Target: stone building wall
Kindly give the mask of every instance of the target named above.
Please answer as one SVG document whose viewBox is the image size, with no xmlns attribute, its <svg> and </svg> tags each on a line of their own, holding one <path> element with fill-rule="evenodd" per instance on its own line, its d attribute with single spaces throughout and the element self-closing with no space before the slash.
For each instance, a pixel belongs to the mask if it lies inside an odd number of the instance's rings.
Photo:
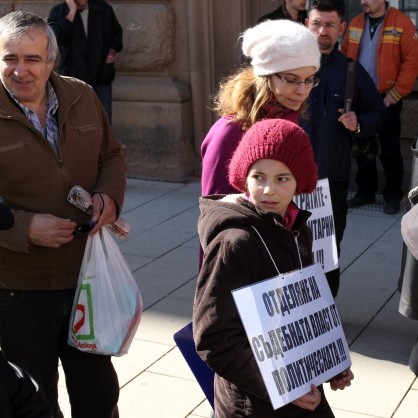
<svg viewBox="0 0 418 418">
<path fill-rule="evenodd" d="M 124 30 L 124 49 L 118 56 L 116 64 L 117 73 L 113 86 L 113 125 L 117 134 L 126 147 L 129 177 L 173 181 L 182 181 L 200 173 L 200 144 L 216 117 L 210 110 L 210 100 L 221 78 L 229 74 L 241 65 L 242 59 L 238 36 L 248 27 L 254 25 L 258 17 L 278 6 L 282 0 L 114 0 L 109 2 L 114 8 L 116 15 Z M 14 10 L 29 10 L 46 18 L 56 1 L 0 1 L 0 16 Z M 416 126 L 417 100 L 411 101 L 405 105 L 407 117 L 403 129 L 403 135 L 407 137 L 415 136 L 418 130 Z"/>
</svg>

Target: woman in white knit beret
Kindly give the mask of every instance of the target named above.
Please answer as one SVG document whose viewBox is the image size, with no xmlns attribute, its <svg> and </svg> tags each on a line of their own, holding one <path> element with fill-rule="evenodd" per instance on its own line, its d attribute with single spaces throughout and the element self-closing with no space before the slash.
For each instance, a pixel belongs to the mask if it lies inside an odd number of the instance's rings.
<svg viewBox="0 0 418 418">
<path fill-rule="evenodd" d="M 227 170 L 228 164 L 245 131 L 260 119 L 271 118 L 282 118 L 297 123 L 298 117 L 305 107 L 305 101 L 313 87 L 319 82 L 315 75 L 320 66 L 320 52 L 316 40 L 306 27 L 289 20 L 275 20 L 263 22 L 245 31 L 242 37 L 242 48 L 244 55 L 251 59 L 251 64 L 245 66 L 222 82 L 214 101 L 214 109 L 221 118 L 212 127 L 203 142 L 201 147 L 202 161 L 202 195 L 235 193 L 236 191 L 227 181 Z"/>
</svg>

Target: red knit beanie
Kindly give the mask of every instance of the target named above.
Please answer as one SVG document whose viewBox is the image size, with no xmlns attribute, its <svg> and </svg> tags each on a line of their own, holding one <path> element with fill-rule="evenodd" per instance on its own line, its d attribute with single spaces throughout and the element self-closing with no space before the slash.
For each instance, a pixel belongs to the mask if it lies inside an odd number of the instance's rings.
<svg viewBox="0 0 418 418">
<path fill-rule="evenodd" d="M 256 123 L 245 133 L 236 150 L 229 165 L 229 182 L 235 188 L 243 192 L 246 192 L 246 181 L 250 168 L 255 161 L 262 159 L 272 159 L 277 160 L 285 164 L 291 171 L 297 181 L 296 194 L 307 193 L 313 192 L 316 186 L 317 180 L 317 166 L 314 159 L 313 150 L 309 139 L 307 135 L 298 125 L 283 119 L 265 119 Z"/>
</svg>

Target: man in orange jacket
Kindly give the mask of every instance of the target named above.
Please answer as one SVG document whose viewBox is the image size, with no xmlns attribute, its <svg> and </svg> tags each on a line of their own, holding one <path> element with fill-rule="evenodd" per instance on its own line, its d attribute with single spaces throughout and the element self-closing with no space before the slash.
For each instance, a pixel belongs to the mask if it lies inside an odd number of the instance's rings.
<svg viewBox="0 0 418 418">
<path fill-rule="evenodd" d="M 403 163 L 400 144 L 402 99 L 408 95 L 414 86 L 418 73 L 418 45 L 416 29 L 410 18 L 383 0 L 360 0 L 364 13 L 357 15 L 349 24 L 341 49 L 348 57 L 357 59 L 370 74 L 383 98 L 388 111 L 388 117 L 378 134 L 381 148 L 380 158 L 384 171 L 386 183 L 383 189 L 383 196 L 386 203 L 384 212 L 388 214 L 398 213 L 403 195 L 402 187 L 403 177 Z M 356 177 L 358 188 L 356 195 L 348 201 L 348 206 L 353 208 L 374 202 L 377 189 L 377 173 L 376 158 L 368 162 L 364 156 L 358 156 L 357 160 L 358 170 Z"/>
</svg>

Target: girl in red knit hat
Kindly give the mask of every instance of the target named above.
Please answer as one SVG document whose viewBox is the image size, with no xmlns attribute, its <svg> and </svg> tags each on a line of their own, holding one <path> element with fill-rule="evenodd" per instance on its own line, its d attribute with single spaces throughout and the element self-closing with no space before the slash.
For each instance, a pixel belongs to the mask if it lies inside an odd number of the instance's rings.
<svg viewBox="0 0 418 418">
<path fill-rule="evenodd" d="M 312 234 L 306 222 L 311 213 L 298 209 L 292 200 L 295 194 L 313 192 L 317 181 L 317 168 L 309 139 L 303 130 L 291 122 L 279 119 L 267 119 L 256 123 L 247 131 L 235 152 L 229 166 L 229 181 L 241 194 L 207 196 L 200 199 L 199 235 L 204 254 L 203 262 L 198 279 L 193 312 L 193 329 L 196 348 L 200 356 L 215 373 L 215 418 L 256 417 L 260 418 L 287 417 L 304 417 L 327 418 L 334 417 L 321 386 L 312 385 L 309 393 L 277 410 L 273 409 L 265 386 L 230 291 L 276 276 L 275 264 L 281 273 L 303 268 L 312 263 Z M 343 389 L 351 384 L 354 375 L 348 369 L 331 382 L 331 389 Z M 262 237 L 270 254 L 261 243 L 258 234 Z"/>
</svg>

